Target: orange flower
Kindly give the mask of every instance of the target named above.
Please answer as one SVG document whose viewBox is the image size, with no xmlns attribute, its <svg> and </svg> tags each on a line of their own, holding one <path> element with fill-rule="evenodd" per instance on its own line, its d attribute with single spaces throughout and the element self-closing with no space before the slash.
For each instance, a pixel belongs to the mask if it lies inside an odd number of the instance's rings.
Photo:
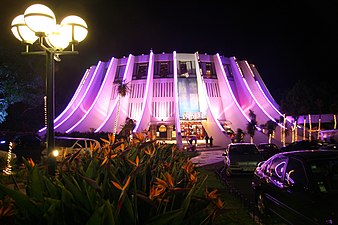
<svg viewBox="0 0 338 225">
<path fill-rule="evenodd" d="M 208 192 L 209 191 L 206 191 L 207 193 L 207 198 L 213 200 L 218 198 L 218 196 L 217 191 L 219 190 L 215 189 L 209 193 Z"/>
<path fill-rule="evenodd" d="M 177 146 L 175 145 L 173 145 L 171 149 L 172 153 L 172 157 L 174 157 L 174 154 L 177 149 Z"/>
<path fill-rule="evenodd" d="M 100 140 L 107 144 L 110 144 L 111 143 L 110 140 L 102 139 L 104 138 L 100 138 Z M 109 133 L 108 136 L 109 139 L 111 139 L 109 137 Z"/>
<path fill-rule="evenodd" d="M 36 166 L 35 165 L 34 160 L 33 162 L 32 158 L 28 158 L 27 160 L 28 164 L 32 167 Z"/>
<path fill-rule="evenodd" d="M 118 189 L 122 191 L 123 191 L 127 188 L 130 183 L 130 181 L 131 177 L 129 175 L 124 185 L 123 184 L 123 188 L 119 183 L 112 181 L 111 181 L 114 186 Z"/>
<path fill-rule="evenodd" d="M 165 174 L 166 179 L 170 186 L 170 187 L 174 187 L 174 178 L 168 173 Z"/>
<path fill-rule="evenodd" d="M 157 182 L 154 183 L 158 186 L 160 186 L 166 188 L 173 188 L 174 186 L 174 178 L 168 173 L 167 172 L 164 176 L 164 180 L 160 179 L 161 178 L 156 178 Z"/>
<path fill-rule="evenodd" d="M 190 174 L 194 169 L 195 166 L 194 165 L 191 160 L 188 159 L 187 161 L 182 167 L 186 172 L 186 173 Z"/>
<path fill-rule="evenodd" d="M 140 157 L 136 156 L 135 162 L 132 161 L 128 159 L 127 158 L 128 162 L 130 162 L 132 164 L 137 167 L 139 164 L 139 158 Z"/>
<path fill-rule="evenodd" d="M 220 198 L 217 198 L 216 202 L 213 203 L 220 209 L 222 209 L 224 207 L 224 203 L 222 202 Z"/>
<path fill-rule="evenodd" d="M 197 171 L 193 171 L 195 172 L 189 174 L 189 181 L 192 183 L 196 183 L 197 181 Z"/>
<path fill-rule="evenodd" d="M 159 178 L 156 178 L 157 183 L 156 181 L 155 183 L 156 185 L 162 187 L 166 188 L 169 187 L 166 181 L 163 180 Z"/>
<path fill-rule="evenodd" d="M 138 133 L 135 133 L 135 138 L 139 140 L 140 142 L 144 142 L 145 138 L 145 137 L 144 133 L 140 132 L 136 132 Z"/>
<path fill-rule="evenodd" d="M 110 143 L 114 143 L 115 141 L 115 134 L 113 133 L 109 134 L 108 133 L 108 138 L 110 142 Z"/>
<path fill-rule="evenodd" d="M 150 199 L 154 199 L 156 197 L 160 196 L 165 190 L 166 189 L 162 186 L 152 186 L 150 191 L 149 198 Z"/>
<path fill-rule="evenodd" d="M 145 154 L 146 154 L 152 157 L 154 154 L 156 149 L 154 148 L 148 147 L 148 148 L 144 150 Z"/>
</svg>

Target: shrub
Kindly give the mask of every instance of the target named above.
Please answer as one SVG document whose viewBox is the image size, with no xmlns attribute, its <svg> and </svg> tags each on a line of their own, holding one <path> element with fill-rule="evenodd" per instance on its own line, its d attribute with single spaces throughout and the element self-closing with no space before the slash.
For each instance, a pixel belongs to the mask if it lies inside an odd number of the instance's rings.
<svg viewBox="0 0 338 225">
<path fill-rule="evenodd" d="M 223 204 L 218 197 L 217 190 L 208 190 L 206 183 L 207 177 L 201 177 L 185 152 L 178 150 L 175 145 L 160 145 L 153 141 L 145 141 L 143 133 L 137 133 L 131 141 L 115 141 L 113 135 L 109 135 L 108 141 L 103 139 L 103 147 L 91 146 L 94 153 L 90 156 L 77 153 L 64 159 L 58 166 L 57 176 L 53 177 L 47 176 L 45 166 L 36 166 L 32 160 L 25 161 L 27 174 L 26 185 L 26 194 L 0 184 L 0 199 L 8 196 L 13 199 L 15 212 L 14 217 L 15 224 L 82 224 L 150 224 L 208 224 L 212 222 L 217 210 L 222 208 Z"/>
</svg>

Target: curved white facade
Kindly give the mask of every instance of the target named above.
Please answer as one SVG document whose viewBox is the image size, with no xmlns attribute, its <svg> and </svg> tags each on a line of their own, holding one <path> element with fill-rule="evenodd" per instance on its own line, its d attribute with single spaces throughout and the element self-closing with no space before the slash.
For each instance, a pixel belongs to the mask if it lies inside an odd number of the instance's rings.
<svg viewBox="0 0 338 225">
<path fill-rule="evenodd" d="M 100 62 L 86 71 L 72 99 L 66 108 L 55 120 L 55 132 L 68 133 L 75 131 L 84 132 L 113 132 L 114 124 L 117 120 L 117 133 L 128 117 L 137 122 L 134 132 L 146 131 L 154 137 L 167 140 L 177 140 L 177 144 L 181 147 L 186 135 L 193 135 L 202 140 L 206 133 L 214 138 L 214 145 L 225 146 L 232 141 L 226 132 L 224 127 L 229 127 L 236 132 L 238 128 L 246 132 L 246 126 L 250 120 L 249 115 L 250 110 L 254 111 L 258 125 L 264 124 L 269 120 L 275 120 L 280 118 L 279 106 L 274 100 L 261 78 L 255 66 L 244 60 L 238 60 L 234 57 L 225 57 L 218 54 L 212 55 L 193 53 L 168 53 L 156 54 L 151 51 L 148 55 L 131 55 L 119 59 L 113 58 L 107 62 Z M 130 92 L 119 101 L 116 85 L 122 81 L 129 84 Z M 254 137 L 254 143 L 268 142 L 268 135 L 258 128 Z M 276 128 L 275 136 L 272 141 L 281 147 L 281 134 L 282 124 Z M 250 141 L 249 135 L 245 135 L 245 141 Z M 44 128 L 39 131 L 44 133 Z"/>
</svg>

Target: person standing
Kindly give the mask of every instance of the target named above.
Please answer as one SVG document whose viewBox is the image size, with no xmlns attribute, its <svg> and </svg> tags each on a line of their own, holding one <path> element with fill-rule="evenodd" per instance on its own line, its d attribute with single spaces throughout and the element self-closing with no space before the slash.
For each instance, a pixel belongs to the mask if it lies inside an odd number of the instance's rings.
<svg viewBox="0 0 338 225">
<path fill-rule="evenodd" d="M 209 138 L 208 134 L 206 134 L 205 139 L 206 143 L 206 147 L 208 147 Z"/>
<path fill-rule="evenodd" d="M 210 141 L 210 147 L 214 146 L 213 145 L 213 137 L 211 135 L 209 139 Z"/>
</svg>

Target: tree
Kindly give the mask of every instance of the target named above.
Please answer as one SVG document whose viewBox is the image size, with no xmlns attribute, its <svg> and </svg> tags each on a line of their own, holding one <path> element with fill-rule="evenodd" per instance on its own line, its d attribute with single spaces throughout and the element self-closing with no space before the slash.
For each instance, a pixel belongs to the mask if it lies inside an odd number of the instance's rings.
<svg viewBox="0 0 338 225">
<path fill-rule="evenodd" d="M 41 75 L 39 76 L 44 68 L 44 64 L 41 64 L 41 60 L 34 58 L 29 58 L 22 56 L 19 59 L 20 53 L 10 53 L 4 49 L 0 48 L 0 119 L 0 123 L 4 129 L 8 128 L 11 124 L 7 124 L 7 128 L 5 123 L 10 117 L 18 127 L 19 130 L 23 124 L 31 121 L 26 120 L 33 118 L 29 114 L 36 115 L 36 110 L 39 106 L 43 111 L 43 104 L 44 86 Z M 15 106 L 19 105 L 20 110 L 11 110 L 11 106 L 15 108 Z M 44 121 L 42 117 L 40 121 Z"/>
<path fill-rule="evenodd" d="M 285 98 L 282 99 L 281 104 L 281 109 L 285 114 L 290 115 L 294 118 L 295 121 L 297 121 L 300 115 L 305 115 L 311 113 L 311 111 L 314 112 L 313 109 L 315 106 L 320 105 L 315 103 L 316 99 L 315 92 L 313 87 L 308 81 L 302 80 L 298 80 L 295 84 L 287 93 L 285 97 Z M 317 100 L 318 104 L 321 100 Z M 318 113 L 320 112 L 315 112 Z"/>
<path fill-rule="evenodd" d="M 272 135 L 274 132 L 277 126 L 277 123 L 272 120 L 268 120 L 265 125 L 266 128 L 268 132 L 269 140 L 268 142 L 271 143 L 271 139 Z"/>
<path fill-rule="evenodd" d="M 239 128 L 238 127 L 236 134 L 234 142 L 243 142 L 245 134 L 243 130 Z"/>
<path fill-rule="evenodd" d="M 253 143 L 253 138 L 255 134 L 257 122 L 255 113 L 253 112 L 255 111 L 249 110 L 249 114 L 250 120 L 247 125 L 247 133 L 250 135 L 251 143 Z"/>
<path fill-rule="evenodd" d="M 117 112 L 114 124 L 114 128 L 113 131 L 114 137 L 116 134 L 118 121 L 120 110 L 120 104 L 121 98 L 125 97 L 130 90 L 129 83 L 124 82 L 126 81 L 122 81 L 118 83 L 117 83 L 118 101 Z"/>
<path fill-rule="evenodd" d="M 23 94 L 20 90 L 21 90 L 21 84 L 18 83 L 16 76 L 17 75 L 6 66 L 4 65 L 0 65 L 0 81 L 1 79 L 0 86 L 0 124 L 4 122 L 6 118 L 7 114 L 8 116 L 7 110 L 10 105 L 23 100 L 24 99 L 24 95 Z"/>
<path fill-rule="evenodd" d="M 128 139 L 129 137 L 136 125 L 134 120 L 128 117 L 127 117 L 125 121 L 125 124 L 121 125 L 121 131 L 119 132 L 119 136 L 121 137 L 125 137 L 123 138 Z"/>
</svg>

